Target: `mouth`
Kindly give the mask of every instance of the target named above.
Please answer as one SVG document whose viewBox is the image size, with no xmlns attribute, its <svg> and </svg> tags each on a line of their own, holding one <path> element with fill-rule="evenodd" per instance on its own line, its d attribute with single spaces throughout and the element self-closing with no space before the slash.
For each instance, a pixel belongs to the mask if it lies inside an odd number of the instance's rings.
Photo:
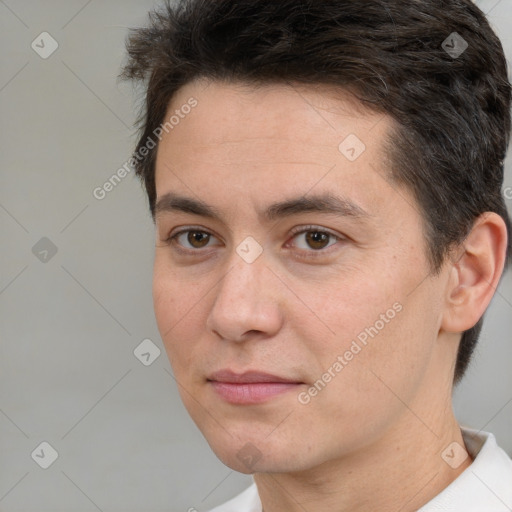
<svg viewBox="0 0 512 512">
<path fill-rule="evenodd" d="M 298 387 L 304 384 L 304 382 L 297 380 L 274 375 L 263 372 L 255 371 L 249 371 L 239 374 L 229 370 L 221 370 L 214 373 L 208 377 L 207 381 L 212 387 L 218 396 L 228 403 L 240 405 L 246 405 L 262 403 L 270 400 L 292 390 L 296 391 Z"/>
</svg>

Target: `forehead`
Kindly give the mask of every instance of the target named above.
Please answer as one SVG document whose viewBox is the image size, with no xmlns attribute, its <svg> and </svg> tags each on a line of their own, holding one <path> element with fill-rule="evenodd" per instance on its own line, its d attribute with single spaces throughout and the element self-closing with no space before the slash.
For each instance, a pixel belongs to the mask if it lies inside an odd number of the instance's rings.
<svg viewBox="0 0 512 512">
<path fill-rule="evenodd" d="M 366 109 L 349 94 L 328 86 L 280 85 L 250 86 L 246 84 L 198 80 L 181 87 L 170 104 L 165 119 L 179 116 L 179 122 L 163 134 L 157 153 L 156 168 L 157 198 L 173 190 L 179 191 L 181 195 L 201 197 L 202 191 L 219 195 L 229 192 L 233 199 L 244 197 L 254 203 L 250 196 L 264 195 L 269 204 L 283 198 L 313 192 L 335 191 L 352 198 L 354 203 L 371 205 L 370 194 L 381 192 L 388 173 L 383 143 L 393 126 L 393 121 L 389 116 Z M 182 108 L 193 100 L 196 105 L 193 109 Z"/>
<path fill-rule="evenodd" d="M 198 79 L 180 88 L 171 101 L 164 117 L 164 123 L 172 118 L 173 122 L 163 134 L 161 147 L 169 144 L 185 150 L 190 147 L 205 147 L 222 144 L 227 152 L 244 145 L 248 151 L 251 146 L 256 151 L 263 149 L 274 150 L 274 156 L 279 158 L 282 150 L 289 147 L 314 159 L 313 163 L 336 160 L 339 156 L 339 144 L 351 134 L 357 136 L 369 150 L 381 150 L 381 142 L 394 124 L 390 116 L 364 108 L 362 103 L 346 91 L 326 85 L 307 86 L 302 84 L 273 84 L 254 86 L 242 83 L 231 83 Z M 192 110 L 186 105 L 193 99 L 197 105 Z"/>
<path fill-rule="evenodd" d="M 244 142 L 256 146 L 269 146 L 270 141 L 277 148 L 294 143 L 305 151 L 313 151 L 319 156 L 331 149 L 336 151 L 329 156 L 337 156 L 338 145 L 348 134 L 353 133 L 365 141 L 366 145 L 377 146 L 380 138 L 388 131 L 394 120 L 385 114 L 364 108 L 363 104 L 347 91 L 327 85 L 277 84 L 254 85 L 199 79 L 180 88 L 170 103 L 165 119 L 169 118 L 178 111 L 193 97 L 197 102 L 197 106 L 169 132 L 177 144 L 186 146 L 192 129 L 195 135 L 193 143 L 197 145 L 200 140 L 203 145 L 220 144 L 238 145 Z"/>
</svg>

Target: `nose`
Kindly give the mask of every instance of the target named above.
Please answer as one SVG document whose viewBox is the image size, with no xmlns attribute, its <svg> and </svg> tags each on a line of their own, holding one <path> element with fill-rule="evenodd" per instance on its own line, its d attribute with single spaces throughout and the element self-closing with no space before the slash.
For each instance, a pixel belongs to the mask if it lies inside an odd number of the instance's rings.
<svg viewBox="0 0 512 512">
<path fill-rule="evenodd" d="M 221 338 L 228 341 L 242 342 L 254 337 L 271 337 L 279 331 L 283 322 L 281 306 L 284 293 L 282 289 L 283 285 L 273 272 L 268 268 L 263 255 L 251 263 L 247 263 L 235 254 L 233 263 L 218 285 L 214 302 L 207 318 L 207 328 Z"/>
</svg>

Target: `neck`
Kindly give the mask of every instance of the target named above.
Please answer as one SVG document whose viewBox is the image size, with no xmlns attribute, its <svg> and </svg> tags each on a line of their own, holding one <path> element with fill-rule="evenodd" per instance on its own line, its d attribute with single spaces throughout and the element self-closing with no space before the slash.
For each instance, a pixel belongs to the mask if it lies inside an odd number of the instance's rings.
<svg viewBox="0 0 512 512">
<path fill-rule="evenodd" d="M 332 510 L 338 512 L 361 512 L 371 510 L 383 512 L 414 512 L 437 495 L 462 473 L 471 463 L 470 456 L 456 469 L 449 466 L 440 455 L 454 441 L 465 447 L 460 428 L 453 414 L 450 399 L 448 407 L 438 408 L 438 415 L 428 415 L 428 424 L 413 413 L 414 407 L 407 410 L 399 422 L 374 443 L 357 452 L 329 461 L 309 470 L 291 473 L 263 473 L 254 475 L 264 512 L 278 512 L 284 510 L 295 512 Z"/>
</svg>

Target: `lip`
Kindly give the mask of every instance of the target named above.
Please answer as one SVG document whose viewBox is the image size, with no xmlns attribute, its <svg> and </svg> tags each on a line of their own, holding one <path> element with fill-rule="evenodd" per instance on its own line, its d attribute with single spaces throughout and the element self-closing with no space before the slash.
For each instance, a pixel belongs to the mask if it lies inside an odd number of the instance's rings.
<svg viewBox="0 0 512 512">
<path fill-rule="evenodd" d="M 228 369 L 215 372 L 208 377 L 208 381 L 218 395 L 227 402 L 232 404 L 247 405 L 261 403 L 268 401 L 279 396 L 288 391 L 297 389 L 303 382 L 296 380 L 258 371 L 247 371 L 243 373 L 237 373 Z"/>
<path fill-rule="evenodd" d="M 224 369 L 213 373 L 208 378 L 208 380 L 226 383 L 244 384 L 261 383 L 301 383 L 300 381 L 290 378 L 286 378 L 260 371 L 247 371 L 240 374 L 228 369 Z"/>
</svg>

